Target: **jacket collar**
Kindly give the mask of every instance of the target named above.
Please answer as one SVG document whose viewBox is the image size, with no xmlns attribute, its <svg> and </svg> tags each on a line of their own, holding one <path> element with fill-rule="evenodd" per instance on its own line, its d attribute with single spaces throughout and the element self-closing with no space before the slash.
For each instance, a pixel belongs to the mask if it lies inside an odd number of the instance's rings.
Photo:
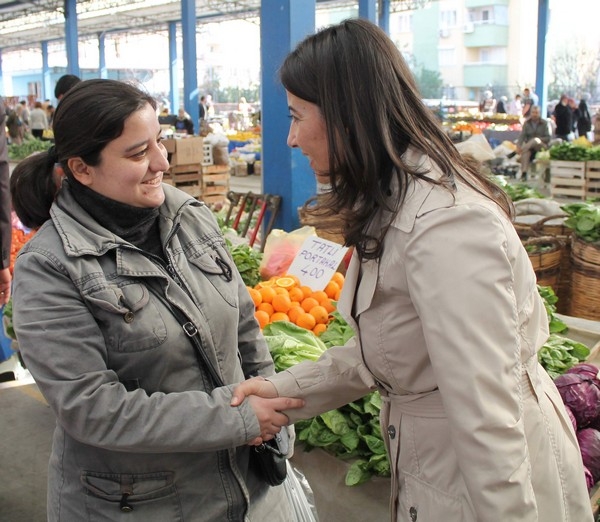
<svg viewBox="0 0 600 522">
<path fill-rule="evenodd" d="M 50 215 L 54 225 L 62 241 L 65 252 L 68 256 L 75 257 L 86 255 L 102 255 L 108 251 L 121 245 L 128 244 L 95 221 L 75 200 L 67 183 L 63 183 L 55 201 L 50 209 Z M 186 207 L 204 205 L 193 198 L 169 185 L 163 184 L 165 195 L 165 202 L 160 206 L 161 231 L 167 225 L 168 230 L 172 229 L 175 224 L 179 222 L 182 213 Z"/>
</svg>

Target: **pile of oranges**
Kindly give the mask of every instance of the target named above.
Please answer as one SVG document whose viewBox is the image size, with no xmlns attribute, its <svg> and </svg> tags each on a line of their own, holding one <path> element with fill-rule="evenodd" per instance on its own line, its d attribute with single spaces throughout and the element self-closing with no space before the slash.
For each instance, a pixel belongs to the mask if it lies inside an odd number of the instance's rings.
<svg viewBox="0 0 600 522">
<path fill-rule="evenodd" d="M 284 320 L 289 321 L 303 328 L 310 330 L 319 335 L 325 331 L 330 320 L 330 315 L 336 308 L 336 303 L 339 299 L 340 293 L 344 283 L 344 274 L 336 272 L 323 290 L 313 291 L 310 287 L 301 285 L 297 277 L 292 275 L 274 276 L 268 280 L 259 282 L 255 287 L 247 287 L 255 306 L 255 316 L 261 328 L 272 322 Z"/>
</svg>

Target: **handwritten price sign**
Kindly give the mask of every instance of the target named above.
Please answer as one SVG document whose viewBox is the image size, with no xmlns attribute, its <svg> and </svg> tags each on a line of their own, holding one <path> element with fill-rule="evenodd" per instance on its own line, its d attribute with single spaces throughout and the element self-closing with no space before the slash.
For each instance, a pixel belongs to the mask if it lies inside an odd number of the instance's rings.
<svg viewBox="0 0 600 522">
<path fill-rule="evenodd" d="M 348 248 L 327 240 L 314 236 L 310 236 L 305 241 L 289 267 L 288 273 L 298 277 L 302 285 L 308 286 L 314 291 L 324 289 L 339 266 Z"/>
</svg>

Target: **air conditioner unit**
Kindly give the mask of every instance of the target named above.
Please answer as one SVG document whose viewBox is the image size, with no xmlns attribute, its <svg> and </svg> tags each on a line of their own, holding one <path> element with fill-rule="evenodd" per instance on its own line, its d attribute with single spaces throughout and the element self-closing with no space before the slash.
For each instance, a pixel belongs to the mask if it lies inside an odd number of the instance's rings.
<svg viewBox="0 0 600 522">
<path fill-rule="evenodd" d="M 474 26 L 473 22 L 468 22 L 464 25 L 463 30 L 463 32 L 466 33 L 470 33 L 474 32 Z"/>
<path fill-rule="evenodd" d="M 439 37 L 442 38 L 447 38 L 450 36 L 450 32 L 448 29 L 444 28 L 439 30 Z"/>
</svg>

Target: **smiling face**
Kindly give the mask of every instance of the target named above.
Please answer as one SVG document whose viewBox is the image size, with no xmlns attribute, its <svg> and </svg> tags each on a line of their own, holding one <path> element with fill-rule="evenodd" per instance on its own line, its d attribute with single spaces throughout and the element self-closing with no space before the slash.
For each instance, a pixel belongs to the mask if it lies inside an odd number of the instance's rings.
<svg viewBox="0 0 600 522">
<path fill-rule="evenodd" d="M 77 180 L 96 192 L 110 199 L 139 208 L 155 208 L 162 204 L 165 196 L 162 186 L 163 172 L 168 170 L 167 152 L 161 140 L 161 130 L 155 110 L 147 103 L 143 108 L 131 114 L 125 121 L 123 132 L 120 136 L 107 144 L 100 154 L 100 163 L 96 166 L 87 165 L 81 158 L 70 158 L 67 163 Z"/>
<path fill-rule="evenodd" d="M 287 142 L 288 146 L 293 148 L 297 147 L 307 157 L 319 183 L 326 184 L 330 183 L 329 166 L 329 158 L 326 125 L 318 105 L 300 99 L 287 91 L 287 99 L 291 117 L 291 122 Z"/>
</svg>

